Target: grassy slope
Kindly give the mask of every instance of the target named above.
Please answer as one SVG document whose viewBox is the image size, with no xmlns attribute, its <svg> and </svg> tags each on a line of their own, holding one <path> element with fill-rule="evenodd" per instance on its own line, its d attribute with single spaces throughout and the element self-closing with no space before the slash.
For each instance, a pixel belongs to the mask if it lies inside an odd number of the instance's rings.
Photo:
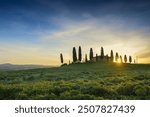
<svg viewBox="0 0 150 117">
<path fill-rule="evenodd" d="M 87 64 L 77 64 L 66 66 L 55 68 L 48 68 L 28 70 L 0 72 L 0 99 L 150 99 L 150 65 L 138 64 L 115 64 L 93 63 Z"/>
</svg>

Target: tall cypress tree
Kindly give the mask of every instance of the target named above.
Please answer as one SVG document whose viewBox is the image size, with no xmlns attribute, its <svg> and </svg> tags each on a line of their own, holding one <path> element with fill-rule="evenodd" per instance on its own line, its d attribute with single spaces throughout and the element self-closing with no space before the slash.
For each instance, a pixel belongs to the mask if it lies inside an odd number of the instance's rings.
<svg viewBox="0 0 150 117">
<path fill-rule="evenodd" d="M 85 62 L 89 61 L 87 59 L 87 54 L 85 54 Z"/>
<path fill-rule="evenodd" d="M 105 58 L 104 57 L 104 50 L 102 46 L 101 48 L 101 59 Z"/>
<path fill-rule="evenodd" d="M 127 57 L 128 56 L 124 55 L 124 62 L 127 63 Z"/>
<path fill-rule="evenodd" d="M 111 62 L 115 61 L 114 60 L 113 50 L 111 50 L 110 57 Z"/>
<path fill-rule="evenodd" d="M 80 62 L 82 59 L 82 57 L 81 46 L 79 46 L 79 50 L 78 54 L 79 60 Z"/>
<path fill-rule="evenodd" d="M 96 62 L 98 62 L 98 55 L 96 53 Z"/>
<path fill-rule="evenodd" d="M 132 60 L 132 57 L 130 55 L 129 57 L 129 61 L 131 64 Z"/>
<path fill-rule="evenodd" d="M 107 63 L 109 61 L 109 57 L 107 53 L 106 57 Z"/>
<path fill-rule="evenodd" d="M 119 57 L 118 52 L 116 52 L 115 61 L 118 62 Z"/>
<path fill-rule="evenodd" d="M 61 52 L 60 56 L 60 60 L 63 65 L 63 56 Z"/>
<path fill-rule="evenodd" d="M 89 56 L 90 60 L 92 60 L 93 56 L 93 50 L 94 49 L 90 48 L 90 58 Z"/>
<path fill-rule="evenodd" d="M 73 48 L 73 62 L 76 62 L 77 60 L 76 48 L 74 46 Z"/>
</svg>

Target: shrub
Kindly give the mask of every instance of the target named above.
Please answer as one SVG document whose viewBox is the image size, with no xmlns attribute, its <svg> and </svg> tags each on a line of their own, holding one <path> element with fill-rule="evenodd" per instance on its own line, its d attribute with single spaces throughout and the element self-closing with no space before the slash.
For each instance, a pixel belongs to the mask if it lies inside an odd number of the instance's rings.
<svg viewBox="0 0 150 117">
<path fill-rule="evenodd" d="M 122 85 L 118 87 L 117 92 L 121 95 L 123 95 L 130 96 L 135 94 L 134 89 L 135 85 L 133 84 L 129 84 L 131 83 L 127 84 L 122 84 Z"/>
<path fill-rule="evenodd" d="M 9 99 L 7 100 L 12 99 L 16 99 L 16 97 L 20 94 L 18 93 L 22 91 L 22 89 L 20 88 L 12 85 L 4 86 L 6 85 L 0 87 L 0 99 Z"/>
<path fill-rule="evenodd" d="M 106 96 L 112 92 L 110 90 L 109 92 L 106 88 L 98 86 L 95 86 L 91 87 L 85 87 L 81 89 L 81 92 L 85 93 L 83 94 L 88 94 L 98 96 Z"/>
<path fill-rule="evenodd" d="M 136 96 L 140 97 L 144 99 L 146 95 L 147 96 L 150 95 L 150 88 L 147 86 L 136 86 L 135 88 L 135 92 Z"/>
</svg>

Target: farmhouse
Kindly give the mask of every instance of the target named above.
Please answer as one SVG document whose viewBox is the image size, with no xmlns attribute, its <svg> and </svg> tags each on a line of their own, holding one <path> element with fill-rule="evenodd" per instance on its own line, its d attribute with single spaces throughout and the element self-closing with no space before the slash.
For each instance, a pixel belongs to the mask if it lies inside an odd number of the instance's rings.
<svg viewBox="0 0 150 117">
<path fill-rule="evenodd" d="M 107 62 L 111 59 L 110 58 L 107 54 L 106 56 L 96 56 L 92 58 L 92 61 L 97 62 Z"/>
</svg>

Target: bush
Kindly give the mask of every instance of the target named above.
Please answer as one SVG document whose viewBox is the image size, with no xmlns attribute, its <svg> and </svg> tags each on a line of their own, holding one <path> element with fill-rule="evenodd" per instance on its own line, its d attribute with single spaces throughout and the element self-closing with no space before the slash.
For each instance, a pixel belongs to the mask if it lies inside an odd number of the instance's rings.
<svg viewBox="0 0 150 117">
<path fill-rule="evenodd" d="M 135 92 L 136 96 L 141 97 L 139 98 L 145 99 L 146 96 L 150 96 L 150 88 L 147 86 L 136 86 L 135 88 Z"/>
<path fill-rule="evenodd" d="M 16 99 L 19 94 L 22 90 L 21 88 L 11 85 L 7 86 L 3 85 L 5 86 L 0 86 L 0 99 L 8 99 L 6 100 L 12 99 Z"/>
<path fill-rule="evenodd" d="M 122 84 L 122 85 L 118 87 L 117 91 L 119 95 L 124 95 L 128 96 L 135 95 L 134 89 L 135 85 L 133 84 L 129 84 L 131 83 L 127 84 Z"/>
<path fill-rule="evenodd" d="M 94 86 L 92 87 L 85 87 L 81 89 L 81 92 L 85 93 L 83 94 L 88 94 L 98 96 L 103 96 L 101 97 L 109 95 L 111 92 L 112 91 L 109 91 L 105 88 L 101 86 L 102 87 L 98 86 Z"/>
</svg>

